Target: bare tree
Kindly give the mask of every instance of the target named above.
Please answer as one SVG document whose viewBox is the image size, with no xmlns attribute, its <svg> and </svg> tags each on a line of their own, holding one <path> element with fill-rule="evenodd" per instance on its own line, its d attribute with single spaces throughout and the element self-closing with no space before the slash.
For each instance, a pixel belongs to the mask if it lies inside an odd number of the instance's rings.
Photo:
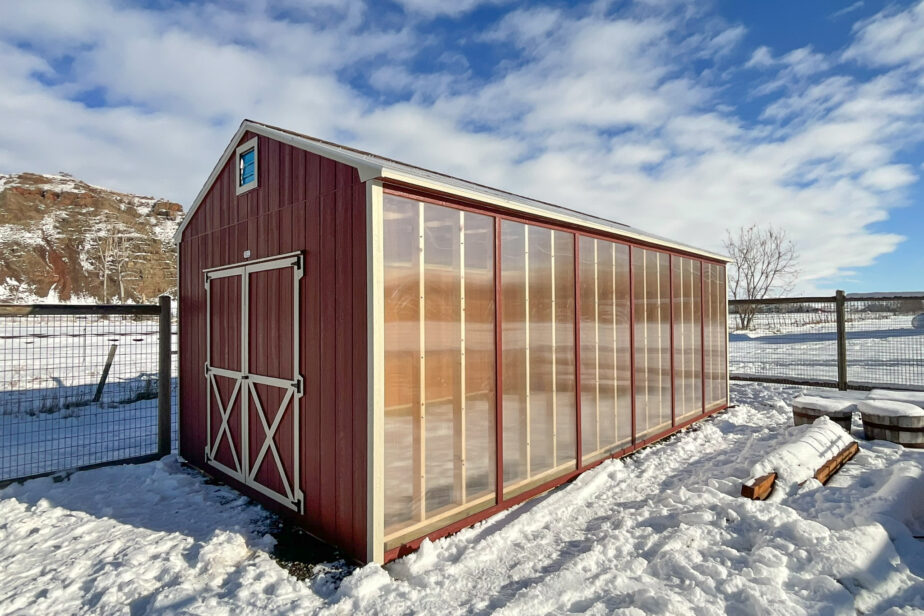
<svg viewBox="0 0 924 616">
<path fill-rule="evenodd" d="M 93 238 L 91 246 L 92 248 L 91 258 L 102 283 L 102 294 L 101 301 L 106 304 L 109 298 L 108 285 L 110 274 L 113 248 L 112 243 L 112 235 L 108 232 L 104 232 L 101 236 Z"/>
<path fill-rule="evenodd" d="M 102 299 L 104 303 L 109 301 L 109 281 L 112 277 L 118 288 L 118 299 L 120 303 L 124 303 L 126 296 L 125 282 L 135 277 L 134 273 L 129 275 L 128 267 L 133 256 L 133 247 L 139 236 L 129 228 L 106 217 L 101 224 L 97 226 L 95 237 L 91 239 L 91 258 L 98 271 L 102 284 Z"/>
<path fill-rule="evenodd" d="M 128 255 L 126 249 L 127 239 L 124 234 L 115 235 L 110 238 L 112 249 L 112 261 L 113 271 L 118 287 L 118 295 L 119 303 L 124 303 L 124 296 L 125 292 L 124 283 L 124 274 L 125 268 L 128 262 Z"/>
<path fill-rule="evenodd" d="M 790 291 L 797 277 L 797 254 L 794 244 L 782 228 L 752 226 L 740 227 L 734 235 L 731 231 L 726 231 L 726 238 L 723 244 L 726 251 L 733 260 L 728 277 L 729 293 L 733 299 L 762 299 Z M 738 319 L 739 329 L 749 329 L 759 306 L 746 304 L 738 306 Z"/>
</svg>

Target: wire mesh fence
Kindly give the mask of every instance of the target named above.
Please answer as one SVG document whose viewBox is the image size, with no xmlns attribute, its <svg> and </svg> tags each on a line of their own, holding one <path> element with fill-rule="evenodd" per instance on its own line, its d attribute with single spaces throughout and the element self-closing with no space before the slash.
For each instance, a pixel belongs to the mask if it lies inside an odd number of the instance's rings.
<svg viewBox="0 0 924 616">
<path fill-rule="evenodd" d="M 848 384 L 864 388 L 875 386 L 924 390 L 924 296 L 884 298 L 855 298 L 848 296 L 845 302 L 846 334 L 846 364 Z"/>
<path fill-rule="evenodd" d="M 730 379 L 751 380 L 855 389 L 878 387 L 924 390 L 924 295 L 888 296 L 853 296 L 840 294 L 829 297 L 779 298 L 767 300 L 730 300 L 729 305 L 729 349 Z"/>
<path fill-rule="evenodd" d="M 160 306 L 20 306 L 0 305 L 0 483 L 67 470 L 162 455 L 170 445 L 165 439 L 177 433 L 174 426 L 165 435 L 164 408 L 158 401 L 168 392 L 166 412 L 169 416 L 175 391 L 175 365 L 167 372 L 167 389 L 161 388 L 161 354 L 166 348 L 171 364 L 176 364 L 168 346 L 161 345 L 162 318 Z"/>
</svg>

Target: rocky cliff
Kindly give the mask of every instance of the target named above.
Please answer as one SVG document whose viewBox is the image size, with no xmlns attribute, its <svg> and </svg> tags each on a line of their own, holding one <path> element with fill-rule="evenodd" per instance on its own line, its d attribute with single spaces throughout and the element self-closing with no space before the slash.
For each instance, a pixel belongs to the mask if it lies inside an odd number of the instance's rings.
<svg viewBox="0 0 924 616">
<path fill-rule="evenodd" d="M 88 184 L 66 174 L 48 175 L 22 173 L 14 175 L 0 175 L 0 302 L 149 302 L 164 292 L 176 294 L 176 259 L 171 238 L 183 216 L 182 206 L 160 199 L 117 192 Z"/>
</svg>

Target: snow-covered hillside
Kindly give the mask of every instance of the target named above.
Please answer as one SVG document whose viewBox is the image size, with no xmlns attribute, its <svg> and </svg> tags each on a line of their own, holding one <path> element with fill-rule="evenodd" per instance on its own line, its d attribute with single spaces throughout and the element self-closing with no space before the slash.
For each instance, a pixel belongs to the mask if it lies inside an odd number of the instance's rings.
<svg viewBox="0 0 924 616">
<path fill-rule="evenodd" d="M 123 193 L 92 185 L 65 174 L 20 174 L 0 176 L 0 248 L 6 256 L 0 265 L 0 301 L 29 302 L 139 300 L 151 298 L 175 286 L 175 264 L 172 237 L 182 217 L 182 208 L 178 204 L 155 198 Z"/>
<path fill-rule="evenodd" d="M 924 544 L 917 536 L 924 535 L 924 453 L 883 442 L 860 442 L 861 452 L 824 487 L 811 479 L 795 492 L 781 491 L 762 503 L 738 497 L 741 482 L 759 459 L 806 427 L 792 428 L 788 401 L 803 389 L 755 384 L 732 386 L 733 409 L 627 459 L 606 462 L 567 485 L 439 542 L 424 544 L 420 551 L 384 568 L 372 565 L 354 570 L 343 563 L 329 563 L 304 582 L 292 577 L 270 557 L 275 540 L 266 534 L 273 519 L 259 507 L 225 487 L 213 485 L 172 458 L 142 466 L 109 468 L 73 474 L 68 481 L 38 480 L 0 490 L 0 613 L 185 614 L 461 614 L 465 613 L 536 614 L 588 613 L 593 614 L 920 614 L 924 608 Z"/>
</svg>

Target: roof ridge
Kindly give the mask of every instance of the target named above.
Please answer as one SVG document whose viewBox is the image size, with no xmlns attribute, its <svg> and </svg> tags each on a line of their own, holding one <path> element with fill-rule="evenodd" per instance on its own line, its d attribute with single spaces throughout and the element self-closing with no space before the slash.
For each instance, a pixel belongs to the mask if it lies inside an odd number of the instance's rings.
<svg viewBox="0 0 924 616">
<path fill-rule="evenodd" d="M 578 210 L 547 201 L 545 201 L 503 189 L 476 182 L 391 158 L 369 152 L 295 131 L 258 121 L 246 119 L 244 121 L 318 143 L 377 161 L 382 161 L 402 166 L 485 189 L 567 211 L 572 213 L 594 218 L 601 221 L 623 227 L 629 230 L 634 229 L 631 225 L 597 215 Z"/>
</svg>

